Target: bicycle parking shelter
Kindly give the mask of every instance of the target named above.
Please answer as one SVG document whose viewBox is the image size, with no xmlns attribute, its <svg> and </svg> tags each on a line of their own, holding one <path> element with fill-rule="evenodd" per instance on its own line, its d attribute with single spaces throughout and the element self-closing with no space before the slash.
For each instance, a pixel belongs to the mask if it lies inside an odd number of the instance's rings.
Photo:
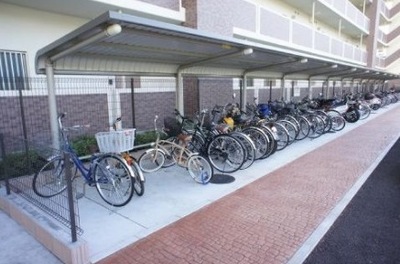
<svg viewBox="0 0 400 264">
<path fill-rule="evenodd" d="M 157 76 L 172 76 L 176 78 L 176 108 L 183 114 L 183 75 L 206 76 L 236 77 L 243 79 L 240 95 L 240 101 L 242 105 L 246 105 L 246 78 L 266 78 L 298 80 L 308 80 L 308 87 L 311 91 L 311 80 L 349 80 L 362 79 L 382 82 L 392 79 L 400 79 L 399 75 L 390 74 L 361 66 L 316 55 L 303 50 L 290 50 L 286 48 L 258 42 L 251 40 L 228 37 L 168 23 L 147 19 L 112 11 L 108 11 L 54 42 L 41 49 L 37 52 L 35 62 L 36 72 L 47 76 L 49 110 L 53 142 L 58 142 L 57 113 L 54 75 L 68 75 Z M 285 93 L 282 81 L 282 93 Z"/>
</svg>

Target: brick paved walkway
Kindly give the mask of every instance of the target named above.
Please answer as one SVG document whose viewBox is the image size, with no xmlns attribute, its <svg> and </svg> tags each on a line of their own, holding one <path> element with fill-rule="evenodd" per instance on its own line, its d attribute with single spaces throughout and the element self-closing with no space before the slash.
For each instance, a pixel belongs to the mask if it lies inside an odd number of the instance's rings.
<svg viewBox="0 0 400 264">
<path fill-rule="evenodd" d="M 227 196 L 129 246 L 98 262 L 99 264 L 134 263 L 158 264 L 177 263 L 287 263 L 305 241 L 322 222 L 364 172 L 368 170 L 384 150 L 400 136 L 400 106 L 391 110 L 330 142 Z"/>
</svg>

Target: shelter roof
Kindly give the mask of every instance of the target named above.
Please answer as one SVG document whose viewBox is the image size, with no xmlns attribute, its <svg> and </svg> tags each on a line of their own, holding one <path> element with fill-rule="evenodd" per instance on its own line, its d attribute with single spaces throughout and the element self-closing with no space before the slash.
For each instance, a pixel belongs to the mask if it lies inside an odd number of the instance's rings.
<svg viewBox="0 0 400 264">
<path fill-rule="evenodd" d="M 237 38 L 223 36 L 195 29 L 138 17 L 112 11 L 105 13 L 38 51 L 36 55 L 36 72 L 42 74 L 46 72 L 46 63 L 52 63 L 55 74 L 133 75 L 142 75 L 171 76 L 179 72 L 183 74 L 225 76 L 242 76 L 275 78 L 302 79 L 337 79 L 348 78 L 376 80 L 399 79 L 398 75 L 366 68 L 362 66 L 341 61 L 335 61 L 327 57 L 322 57 L 299 50 L 293 50 L 279 46 L 275 46 Z"/>
</svg>

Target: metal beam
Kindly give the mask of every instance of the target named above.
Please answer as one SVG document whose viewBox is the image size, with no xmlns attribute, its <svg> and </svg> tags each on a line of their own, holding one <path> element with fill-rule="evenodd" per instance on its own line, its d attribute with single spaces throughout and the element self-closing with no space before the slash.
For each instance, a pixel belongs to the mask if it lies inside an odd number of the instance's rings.
<svg viewBox="0 0 400 264">
<path fill-rule="evenodd" d="M 184 69 L 200 65 L 205 64 L 216 61 L 224 59 L 226 59 L 238 56 L 245 55 L 245 56 L 249 55 L 253 53 L 253 49 L 251 48 L 246 48 L 239 51 L 236 51 L 220 55 L 211 57 L 197 61 L 185 64 L 180 65 L 178 69 L 178 71 L 180 71 Z"/>
</svg>

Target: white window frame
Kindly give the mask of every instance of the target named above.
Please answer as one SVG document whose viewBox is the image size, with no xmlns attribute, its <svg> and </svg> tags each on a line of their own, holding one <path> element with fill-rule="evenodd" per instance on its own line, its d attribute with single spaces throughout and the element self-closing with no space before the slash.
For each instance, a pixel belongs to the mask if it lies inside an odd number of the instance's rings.
<svg viewBox="0 0 400 264">
<path fill-rule="evenodd" d="M 0 50 L 0 90 L 4 91 L 9 90 L 19 90 L 17 89 L 26 90 L 29 88 L 29 82 L 26 81 L 28 76 L 27 71 L 27 56 L 26 52 L 5 50 Z"/>
</svg>

